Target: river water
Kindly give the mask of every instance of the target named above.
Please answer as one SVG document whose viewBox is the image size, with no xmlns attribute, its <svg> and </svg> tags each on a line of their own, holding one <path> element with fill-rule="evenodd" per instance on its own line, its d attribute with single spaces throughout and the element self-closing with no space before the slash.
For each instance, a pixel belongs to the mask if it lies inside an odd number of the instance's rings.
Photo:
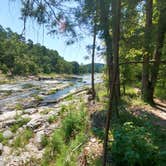
<svg viewBox="0 0 166 166">
<path fill-rule="evenodd" d="M 35 94 L 43 94 L 45 95 L 42 95 L 43 101 L 41 102 L 45 102 L 54 101 L 66 94 L 70 93 L 71 91 L 79 89 L 85 86 L 90 86 L 91 82 L 91 75 L 87 74 L 89 75 L 77 76 L 76 77 L 64 80 L 60 79 L 46 80 L 36 81 L 38 80 L 30 80 L 22 81 L 12 84 L 4 84 L 0 85 L 0 111 L 7 110 L 4 108 L 8 105 L 14 104 L 18 104 L 21 100 L 27 99 Z M 49 94 L 44 94 L 46 91 L 52 87 L 56 87 L 59 85 L 69 85 L 64 88 L 55 92 L 56 93 Z M 95 83 L 99 83 L 103 81 L 102 80 L 101 74 L 95 74 Z"/>
</svg>

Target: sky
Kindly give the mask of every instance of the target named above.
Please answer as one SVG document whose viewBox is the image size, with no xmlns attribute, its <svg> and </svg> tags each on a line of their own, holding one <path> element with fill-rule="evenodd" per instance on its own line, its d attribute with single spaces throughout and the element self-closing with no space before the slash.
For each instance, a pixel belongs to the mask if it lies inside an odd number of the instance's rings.
<svg viewBox="0 0 166 166">
<path fill-rule="evenodd" d="M 84 57 L 89 55 L 87 51 L 86 50 L 86 45 L 91 44 L 92 44 L 92 38 L 91 36 L 87 36 L 82 40 L 72 45 L 67 46 L 65 43 L 65 39 L 61 36 L 56 36 L 52 37 L 47 34 L 47 31 L 44 27 L 44 38 L 43 35 L 43 27 L 41 27 L 34 22 L 30 20 L 29 20 L 26 26 L 25 37 L 26 39 L 30 39 L 35 43 L 40 43 L 48 48 L 53 49 L 58 51 L 60 56 L 64 57 L 65 60 L 70 61 L 77 61 L 80 65 L 81 63 L 85 64 L 90 63 L 90 59 L 86 61 Z M 0 0 L 0 25 L 1 25 L 5 28 L 9 27 L 13 31 L 19 33 L 20 35 L 23 29 L 23 22 L 20 18 L 21 14 L 20 13 L 20 9 L 21 5 L 20 0 L 16 0 L 15 2 L 10 2 L 13 0 Z M 104 61 L 100 58 L 96 58 L 96 62 L 100 62 L 102 63 Z"/>
</svg>

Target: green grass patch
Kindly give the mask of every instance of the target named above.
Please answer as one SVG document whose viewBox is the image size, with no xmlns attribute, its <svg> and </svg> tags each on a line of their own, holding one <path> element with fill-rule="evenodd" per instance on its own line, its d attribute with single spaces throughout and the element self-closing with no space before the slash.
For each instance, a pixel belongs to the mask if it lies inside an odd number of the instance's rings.
<svg viewBox="0 0 166 166">
<path fill-rule="evenodd" d="M 23 147 L 27 144 L 28 144 L 30 137 L 31 139 L 33 135 L 33 131 L 30 129 L 26 129 L 16 137 L 12 143 L 12 146 L 16 148 Z"/>
<path fill-rule="evenodd" d="M 55 94 L 57 91 L 57 89 L 52 89 L 48 91 L 48 95 L 53 94 Z"/>
<path fill-rule="evenodd" d="M 22 88 L 24 89 L 28 89 L 34 87 L 34 85 L 30 83 L 27 83 L 23 85 Z"/>
<path fill-rule="evenodd" d="M 15 133 L 19 128 L 26 124 L 30 121 L 30 118 L 18 118 L 16 123 L 10 127 L 10 130 Z"/>
<path fill-rule="evenodd" d="M 48 117 L 48 121 L 50 124 L 56 121 L 57 119 L 57 115 L 52 115 Z"/>
<path fill-rule="evenodd" d="M 43 156 L 42 164 L 40 165 L 45 166 L 51 165 L 53 164 L 59 166 L 61 165 L 66 166 L 76 166 L 77 164 L 77 158 L 79 153 L 81 149 L 80 143 L 83 143 L 87 138 L 85 135 L 87 120 L 85 106 L 81 105 L 79 109 L 80 110 L 75 110 L 75 106 L 63 106 L 63 113 L 65 113 L 65 115 L 62 121 L 62 125 L 60 129 L 55 130 L 51 137 L 48 141 L 46 147 L 45 152 Z"/>
</svg>

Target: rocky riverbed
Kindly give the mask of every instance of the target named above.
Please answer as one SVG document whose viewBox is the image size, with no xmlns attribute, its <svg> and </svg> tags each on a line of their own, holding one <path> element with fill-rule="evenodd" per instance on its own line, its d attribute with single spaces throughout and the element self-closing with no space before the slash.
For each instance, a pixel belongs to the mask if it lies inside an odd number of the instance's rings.
<svg viewBox="0 0 166 166">
<path fill-rule="evenodd" d="M 20 166 L 30 163 L 29 165 L 35 165 L 36 162 L 41 159 L 44 151 L 42 140 L 45 137 L 49 137 L 54 130 L 59 127 L 61 111 L 63 110 L 64 106 L 79 102 L 80 96 L 82 96 L 83 100 L 87 101 L 87 97 L 86 92 L 89 85 L 89 78 L 87 77 L 86 79 L 78 77 L 79 78 L 65 79 L 67 80 L 61 78 L 57 79 L 46 79 L 34 80 L 34 79 L 18 82 L 20 83 L 6 84 L 0 85 L 0 166 L 7 166 L 11 165 Z M 77 96 L 74 100 L 68 100 L 72 95 Z M 35 162 L 31 161 L 35 160 Z"/>
</svg>

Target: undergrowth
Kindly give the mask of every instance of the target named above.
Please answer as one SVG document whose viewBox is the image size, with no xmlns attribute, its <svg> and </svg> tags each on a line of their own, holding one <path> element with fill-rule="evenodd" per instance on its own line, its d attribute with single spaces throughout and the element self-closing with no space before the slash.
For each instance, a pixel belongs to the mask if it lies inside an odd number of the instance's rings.
<svg viewBox="0 0 166 166">
<path fill-rule="evenodd" d="M 62 121 L 61 126 L 60 128 L 55 130 L 51 137 L 47 142 L 41 165 L 44 166 L 52 165 L 61 166 L 77 166 L 77 160 L 78 156 L 81 151 L 81 147 L 80 142 L 81 144 L 86 141 L 87 137 L 85 136 L 87 124 L 87 115 L 85 107 L 85 105 L 81 104 L 80 105 L 78 110 L 75 106 L 63 106 L 62 109 L 62 113 L 65 114 Z M 45 144 L 46 140 L 43 141 Z"/>
</svg>

